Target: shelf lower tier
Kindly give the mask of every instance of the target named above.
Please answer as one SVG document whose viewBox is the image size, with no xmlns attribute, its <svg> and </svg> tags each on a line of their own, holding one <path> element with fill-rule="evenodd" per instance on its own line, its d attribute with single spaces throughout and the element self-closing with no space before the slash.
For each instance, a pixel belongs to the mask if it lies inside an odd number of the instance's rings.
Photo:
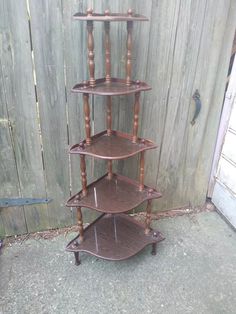
<svg viewBox="0 0 236 314">
<path fill-rule="evenodd" d="M 110 136 L 107 135 L 107 131 L 104 131 L 95 135 L 91 137 L 91 144 L 87 145 L 85 140 L 78 144 L 73 145 L 70 149 L 70 154 L 82 154 L 100 158 L 105 159 L 115 160 L 127 158 L 135 155 L 136 154 L 146 150 L 153 149 L 157 147 L 152 141 L 146 139 L 138 138 L 136 143 L 132 143 L 132 135 L 113 130 Z"/>
<path fill-rule="evenodd" d="M 123 214 L 113 215 L 103 214 L 84 230 L 84 240 L 80 244 L 80 237 L 78 236 L 75 238 L 67 245 L 66 250 L 72 252 L 85 252 L 103 259 L 110 260 L 124 260 L 136 254 L 149 244 L 157 243 L 165 239 L 159 231 L 151 230 L 147 236 L 144 232 L 144 226 L 140 223 L 127 215 Z"/>
<path fill-rule="evenodd" d="M 161 198 L 161 193 L 156 190 L 149 187 L 145 185 L 143 190 L 139 192 L 139 182 L 138 182 L 127 177 L 116 174 L 114 174 L 110 180 L 107 175 L 107 174 L 96 181 L 87 186 L 87 195 L 83 197 L 82 191 L 71 197 L 67 202 L 66 206 L 71 207 L 84 207 L 89 208 L 105 213 L 118 213 L 127 212 L 133 209 L 145 201 L 153 199 Z"/>
<path fill-rule="evenodd" d="M 111 78 L 111 82 L 107 82 L 105 78 L 95 79 L 95 86 L 93 87 L 86 83 L 87 84 L 81 83 L 77 84 L 72 88 L 72 92 L 79 93 L 83 93 L 99 95 L 110 95 L 108 96 L 121 95 L 132 94 L 136 92 L 151 90 L 151 87 L 144 82 L 136 81 L 131 81 L 131 85 L 126 85 L 126 79 Z"/>
</svg>

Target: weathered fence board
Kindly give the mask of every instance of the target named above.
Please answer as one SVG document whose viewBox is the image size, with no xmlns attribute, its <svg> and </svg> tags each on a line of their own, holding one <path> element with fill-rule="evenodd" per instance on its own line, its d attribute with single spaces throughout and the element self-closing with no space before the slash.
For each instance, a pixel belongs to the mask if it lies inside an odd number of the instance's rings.
<svg viewBox="0 0 236 314">
<path fill-rule="evenodd" d="M 68 142 L 67 127 L 67 120 L 65 90 L 64 67 L 63 30 L 62 5 L 60 0 L 50 1 L 41 0 L 43 1 L 29 1 L 32 35 L 32 40 L 34 52 L 37 92 L 39 107 L 40 121 L 42 136 L 43 153 L 45 170 L 46 188 L 48 197 L 53 198 L 53 202 L 48 205 L 49 209 L 48 213 L 50 226 L 55 227 L 67 225 L 72 222 L 70 211 L 65 208 L 65 201 L 69 194 L 69 189 L 70 185 L 69 174 Z"/>
<path fill-rule="evenodd" d="M 128 7 L 151 18 L 150 22 L 134 23 L 133 34 L 133 78 L 145 81 L 152 86 L 152 91 L 143 93 L 140 100 L 141 106 L 139 136 L 149 138 L 158 144 L 158 149 L 146 153 L 145 168 L 146 173 L 145 184 L 158 185 L 163 193 L 163 198 L 154 203 L 154 209 L 159 210 L 187 205 L 197 206 L 203 203 L 205 199 L 224 92 L 227 70 L 236 22 L 236 4 L 234 0 L 218 1 L 217 6 L 213 0 L 165 0 L 141 1 L 130 0 L 120 1 L 104 0 L 100 1 L 62 0 L 19 0 L 3 0 L 0 5 L 0 23 L 1 35 L 0 40 L 1 64 L 0 83 L 2 87 L 0 91 L 0 143 L 2 148 L 0 152 L 1 188 L 0 197 L 53 197 L 53 202 L 47 205 L 0 209 L 0 233 L 11 234 L 68 225 L 75 221 L 75 214 L 65 207 L 67 197 L 81 188 L 79 160 L 78 156 L 68 156 L 68 146 L 76 143 L 85 137 L 82 96 L 70 93 L 71 88 L 75 83 L 88 79 L 87 58 L 87 39 L 86 22 L 72 21 L 72 15 L 79 11 L 85 12 L 88 7 L 93 7 L 94 11 L 101 12 L 108 8 L 111 12 L 127 12 Z M 126 42 L 126 23 L 110 23 L 112 76 L 125 76 Z M 130 96 L 112 97 L 112 128 L 127 132 L 132 132 L 134 96 Z M 92 133 L 106 129 L 106 98 L 101 96 L 90 97 Z M 95 70 L 96 78 L 104 76 L 104 23 L 94 22 L 95 57 L 96 65 Z M 114 170 L 134 178 L 138 175 L 138 156 L 125 161 L 114 162 Z M 106 170 L 106 161 L 87 158 L 88 182 L 102 175 Z M 200 93 L 203 107 L 194 126 L 190 124 L 196 107 L 191 97 L 197 88 Z M 93 214 L 85 209 L 85 220 L 90 220 Z M 33 74 L 35 74 L 37 98 L 35 94 Z M 33 59 L 32 60 L 30 40 L 32 36 Z"/>
<path fill-rule="evenodd" d="M 15 192 L 8 193 L 8 196 L 35 197 L 45 197 L 45 188 L 40 146 L 39 138 L 33 75 L 33 71 L 31 59 L 31 53 L 29 29 L 26 2 L 22 1 L 5 1 L 2 3 L 3 7 L 1 11 L 1 20 L 3 24 L 5 37 L 2 40 L 2 61 L 4 65 L 2 68 L 3 82 L 5 93 L 5 104 L 7 107 L 7 117 L 11 126 L 11 142 L 7 145 L 12 144 L 16 165 L 9 174 L 12 178 L 9 183 L 14 187 L 14 182 L 19 180 L 18 187 Z M 8 216 L 11 212 L 12 220 L 21 227 L 16 227 L 15 233 L 21 232 L 22 227 L 26 221 L 27 227 L 25 226 L 23 231 L 33 231 L 48 228 L 47 215 L 47 209 L 37 205 L 25 207 L 23 216 L 23 208 L 7 208 Z M 7 163 L 4 167 L 8 168 Z M 5 191 L 3 196 L 6 196 Z M 9 231 L 10 235 L 13 232 Z"/>
</svg>

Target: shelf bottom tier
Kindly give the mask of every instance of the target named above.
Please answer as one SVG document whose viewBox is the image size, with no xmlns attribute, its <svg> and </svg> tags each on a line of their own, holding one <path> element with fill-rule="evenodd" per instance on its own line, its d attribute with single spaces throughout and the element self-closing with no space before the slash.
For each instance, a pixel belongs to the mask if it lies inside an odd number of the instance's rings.
<svg viewBox="0 0 236 314">
<path fill-rule="evenodd" d="M 125 214 L 118 214 L 114 215 L 108 214 L 103 214 L 84 230 L 84 239 L 81 243 L 79 235 L 75 238 L 67 245 L 66 250 L 72 252 L 85 252 L 100 258 L 108 260 L 124 260 L 136 254 L 143 249 L 146 245 L 157 243 L 165 239 L 159 231 L 152 230 L 146 235 L 144 232 L 144 225 Z"/>
</svg>

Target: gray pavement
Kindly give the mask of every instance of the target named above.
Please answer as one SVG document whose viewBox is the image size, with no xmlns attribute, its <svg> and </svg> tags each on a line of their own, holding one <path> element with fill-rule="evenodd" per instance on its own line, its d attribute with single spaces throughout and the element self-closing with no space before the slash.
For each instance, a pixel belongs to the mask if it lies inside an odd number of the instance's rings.
<svg viewBox="0 0 236 314">
<path fill-rule="evenodd" d="M 0 313 L 8 314 L 35 313 L 123 313 L 212 313 L 236 313 L 236 234 L 221 218 L 216 212 L 209 212 L 199 214 L 159 220 L 153 223 L 153 227 L 157 227 L 166 236 L 166 240 L 158 245 L 158 252 L 155 257 L 150 254 L 151 249 L 149 246 L 136 256 L 128 260 L 120 262 L 111 262 L 97 259 L 86 254 L 81 255 L 82 264 L 78 267 L 74 266 L 74 259 L 72 254 L 64 251 L 64 247 L 75 234 L 61 235 L 51 240 L 37 240 L 29 239 L 21 244 L 16 243 L 9 247 L 5 248 L 0 256 Z"/>
</svg>

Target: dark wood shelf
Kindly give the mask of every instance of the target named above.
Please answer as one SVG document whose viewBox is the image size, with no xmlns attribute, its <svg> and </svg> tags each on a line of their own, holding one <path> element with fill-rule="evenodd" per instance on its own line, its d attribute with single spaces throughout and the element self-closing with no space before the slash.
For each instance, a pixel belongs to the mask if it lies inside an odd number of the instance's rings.
<svg viewBox="0 0 236 314">
<path fill-rule="evenodd" d="M 144 82 L 136 81 L 131 81 L 131 85 L 126 85 L 126 79 L 111 78 L 111 82 L 107 82 L 105 78 L 95 79 L 95 85 L 94 87 L 90 86 L 88 82 L 76 84 L 72 89 L 72 92 L 79 93 L 85 93 L 99 95 L 108 95 L 112 96 L 117 95 L 123 95 L 135 93 L 141 91 L 146 91 L 151 90 L 151 87 Z"/>
<path fill-rule="evenodd" d="M 79 235 L 67 245 L 67 251 L 74 252 L 76 266 L 80 264 L 79 252 L 83 251 L 107 260 L 123 260 L 136 254 L 146 246 L 152 243 L 152 254 L 156 255 L 156 244 L 164 239 L 160 232 L 151 229 L 151 221 L 152 199 L 157 199 L 161 197 L 161 193 L 157 190 L 144 185 L 145 169 L 145 151 L 157 147 L 152 141 L 138 137 L 141 91 L 151 91 L 151 87 L 144 82 L 132 80 L 132 68 L 134 48 L 132 44 L 134 21 L 148 21 L 147 17 L 134 13 L 130 8 L 126 14 L 112 13 L 107 10 L 102 14 L 94 13 L 90 7 L 86 13 L 77 13 L 72 17 L 76 20 L 86 21 L 87 31 L 88 68 L 89 72 L 88 81 L 76 84 L 71 91 L 75 93 L 82 93 L 86 139 L 70 147 L 70 154 L 78 154 L 80 158 L 81 182 L 82 190 L 67 201 L 67 207 L 76 207 Z M 126 40 L 125 78 L 112 78 L 112 57 L 110 30 L 112 21 L 122 21 L 126 22 L 127 35 Z M 112 130 L 112 104 L 113 96 L 128 95 L 133 95 L 134 101 L 133 106 L 132 135 Z M 106 130 L 91 137 L 90 94 L 103 96 L 106 104 Z M 94 21 L 104 22 L 104 61 L 105 69 L 103 78 L 95 79 L 95 51 L 94 28 Z M 139 182 L 113 172 L 113 160 L 125 159 L 140 153 L 139 164 Z M 98 158 L 105 159 L 107 164 L 107 174 L 87 186 L 86 155 Z M 147 202 L 146 210 L 145 225 L 138 222 L 126 214 L 145 201 Z M 102 213 L 101 216 L 84 229 L 83 223 L 82 206 Z"/>
<path fill-rule="evenodd" d="M 150 244 L 155 244 L 165 239 L 159 231 L 152 230 L 146 235 L 144 232 L 144 226 L 140 223 L 127 215 L 123 214 L 113 215 L 105 214 L 107 215 L 102 215 L 94 222 L 87 227 L 84 231 L 83 241 L 80 244 L 80 235 L 75 238 L 67 245 L 66 250 L 72 252 L 85 252 L 103 259 L 110 260 L 124 260 L 138 253 L 146 246 Z"/>
<path fill-rule="evenodd" d="M 77 13 L 72 17 L 76 20 L 95 21 L 103 21 L 101 22 L 110 21 L 148 21 L 149 19 L 143 15 L 135 14 L 129 15 L 131 14 L 112 13 L 108 15 L 104 14 L 92 13 L 91 15 L 82 13 Z"/>
<path fill-rule="evenodd" d="M 139 191 L 139 182 L 138 182 L 127 177 L 116 174 L 114 174 L 110 180 L 107 175 L 100 178 L 96 181 L 87 186 L 87 194 L 88 195 L 84 196 L 82 191 L 71 197 L 67 202 L 66 206 L 71 207 L 84 207 L 96 210 L 100 212 L 107 213 L 118 213 L 127 212 L 133 209 L 145 201 L 153 199 L 161 198 L 161 193 L 154 189 L 144 185 L 143 191 Z"/>
<path fill-rule="evenodd" d="M 85 140 L 78 144 L 73 145 L 70 149 L 70 154 L 78 154 L 89 155 L 95 157 L 104 159 L 115 160 L 127 158 L 135 155 L 136 154 L 146 150 L 153 149 L 157 147 L 152 141 L 145 139 L 138 138 L 136 143 L 132 143 L 132 135 L 124 133 L 117 131 L 112 131 L 112 133 L 109 137 L 106 130 L 102 132 L 97 134 L 91 137 L 91 144 L 87 145 Z"/>
</svg>

